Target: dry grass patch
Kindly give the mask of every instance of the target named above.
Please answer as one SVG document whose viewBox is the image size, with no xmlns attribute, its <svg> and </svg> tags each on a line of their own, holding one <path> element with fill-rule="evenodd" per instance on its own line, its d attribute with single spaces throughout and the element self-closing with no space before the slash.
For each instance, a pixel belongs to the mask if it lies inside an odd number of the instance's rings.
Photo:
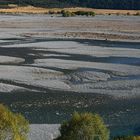
<svg viewBox="0 0 140 140">
<path fill-rule="evenodd" d="M 47 14 L 51 13 L 55 14 L 59 13 L 63 10 L 71 12 L 83 11 L 87 12 L 88 11 L 94 12 L 98 15 L 113 15 L 111 14 L 120 15 L 140 15 L 137 13 L 140 13 L 140 10 L 117 10 L 101 9 L 85 8 L 75 7 L 77 8 L 44 8 L 29 6 L 18 7 L 14 5 L 15 6 L 11 5 L 13 6 L 9 6 L 11 7 L 7 9 L 7 8 L 0 9 L 0 13 L 13 13 L 11 14 L 18 13 L 23 13 L 38 14 Z"/>
</svg>

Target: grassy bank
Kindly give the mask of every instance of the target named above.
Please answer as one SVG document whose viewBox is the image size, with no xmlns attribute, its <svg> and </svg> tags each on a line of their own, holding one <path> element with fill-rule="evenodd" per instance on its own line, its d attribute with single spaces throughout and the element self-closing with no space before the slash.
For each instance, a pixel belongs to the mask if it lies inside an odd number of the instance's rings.
<svg viewBox="0 0 140 140">
<path fill-rule="evenodd" d="M 15 5 L 16 6 L 11 5 L 13 6 L 9 6 L 8 8 L 4 8 L 4 7 L 0 9 L 0 13 L 7 13 L 16 14 L 20 13 L 35 14 L 58 14 L 63 10 L 71 12 L 83 11 L 88 12 L 86 11 L 90 12 L 94 12 L 98 15 L 140 15 L 140 10 L 116 10 L 100 9 L 84 8 L 78 8 L 80 7 L 74 8 L 45 8 L 35 7 L 31 6 L 19 7 Z"/>
</svg>

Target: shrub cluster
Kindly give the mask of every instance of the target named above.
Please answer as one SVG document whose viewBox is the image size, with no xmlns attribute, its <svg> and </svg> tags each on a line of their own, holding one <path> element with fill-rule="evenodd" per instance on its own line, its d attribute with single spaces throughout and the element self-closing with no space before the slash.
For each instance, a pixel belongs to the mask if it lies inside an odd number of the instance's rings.
<svg viewBox="0 0 140 140">
<path fill-rule="evenodd" d="M 106 127 L 102 119 L 99 115 L 95 114 L 88 113 L 84 113 L 78 114 L 80 113 L 74 113 L 71 119 L 68 121 L 62 124 L 60 130 L 61 136 L 56 139 L 57 140 L 109 140 L 109 131 Z"/>
<path fill-rule="evenodd" d="M 27 138 L 27 134 L 29 130 L 28 121 L 26 120 L 25 119 L 22 115 L 13 113 L 6 107 L 0 104 L 0 140 L 26 140 Z"/>
<path fill-rule="evenodd" d="M 78 15 L 79 16 L 95 16 L 95 12 L 89 11 L 79 11 L 73 12 L 62 10 L 61 13 L 63 17 L 70 17 Z"/>
<path fill-rule="evenodd" d="M 79 113 L 75 112 L 72 116 L 71 119 L 63 123 L 60 128 L 60 133 L 61 135 L 57 138 L 54 140 L 108 140 L 110 139 L 109 136 L 110 133 L 103 120 L 99 115 L 90 113 Z M 6 107 L 0 104 L 0 140 L 27 140 L 27 135 L 29 131 L 29 124 L 27 120 L 21 115 L 20 114 L 16 114 L 12 112 Z M 113 140 L 140 140 L 140 136 L 118 136 L 120 137 L 115 137 L 111 139 Z"/>
<path fill-rule="evenodd" d="M 67 11 L 62 10 L 61 13 L 63 17 L 71 17 L 75 16 L 75 13 Z"/>
<path fill-rule="evenodd" d="M 87 16 L 95 16 L 95 12 L 89 11 L 76 11 L 75 13 L 76 15 Z"/>
<path fill-rule="evenodd" d="M 137 14 L 133 14 L 136 16 L 140 16 L 140 12 L 135 13 Z"/>
</svg>

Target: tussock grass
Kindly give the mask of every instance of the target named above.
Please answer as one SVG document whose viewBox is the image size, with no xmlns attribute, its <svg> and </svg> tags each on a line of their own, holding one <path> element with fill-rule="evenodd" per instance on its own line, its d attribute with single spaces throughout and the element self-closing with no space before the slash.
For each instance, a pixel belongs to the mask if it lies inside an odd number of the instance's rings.
<svg viewBox="0 0 140 140">
<path fill-rule="evenodd" d="M 9 13 L 13 14 L 18 13 L 22 13 L 37 14 L 47 14 L 51 13 L 53 14 L 57 14 L 61 13 L 62 10 L 68 11 L 70 12 L 74 12 L 81 11 L 90 12 L 88 11 L 94 12 L 98 15 L 117 15 L 119 12 L 119 15 L 128 15 L 129 12 L 129 15 L 139 15 L 136 13 L 140 13 L 140 10 L 114 10 L 104 9 L 100 9 L 84 8 L 77 7 L 75 8 L 44 8 L 29 6 L 25 6 L 19 7 L 15 5 L 11 5 L 13 6 L 8 6 L 11 8 L 4 8 L 4 7 L 0 9 L 0 13 Z"/>
</svg>

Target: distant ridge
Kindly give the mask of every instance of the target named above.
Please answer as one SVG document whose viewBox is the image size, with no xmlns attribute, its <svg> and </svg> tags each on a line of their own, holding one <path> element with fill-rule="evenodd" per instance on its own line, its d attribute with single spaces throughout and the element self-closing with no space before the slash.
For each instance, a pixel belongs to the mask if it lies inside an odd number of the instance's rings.
<svg viewBox="0 0 140 140">
<path fill-rule="evenodd" d="M 39 7 L 47 7 L 52 8 L 59 7 L 57 8 L 70 7 L 87 7 L 91 8 L 108 9 L 121 9 L 132 10 L 130 9 L 136 10 L 140 10 L 140 0 L 0 0 L 0 4 L 1 6 L 4 5 L 12 4 L 23 5 L 31 5 Z"/>
</svg>

